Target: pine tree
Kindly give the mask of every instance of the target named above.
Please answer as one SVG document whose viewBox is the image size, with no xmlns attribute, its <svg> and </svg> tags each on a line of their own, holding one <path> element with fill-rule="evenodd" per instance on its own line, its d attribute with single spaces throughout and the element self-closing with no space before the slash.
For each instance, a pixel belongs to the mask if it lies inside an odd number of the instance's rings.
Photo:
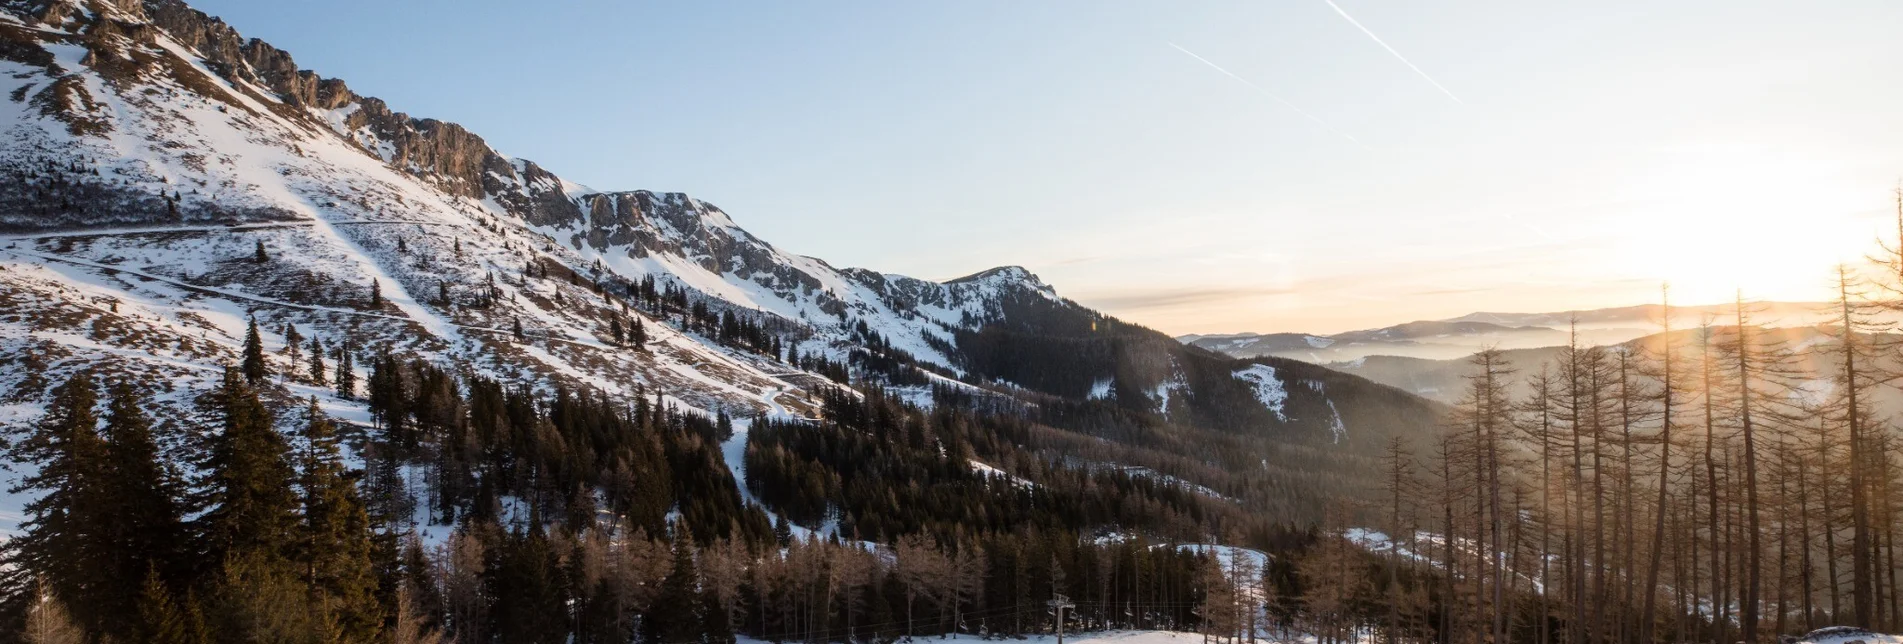
<svg viewBox="0 0 1903 644">
<path fill-rule="evenodd" d="M 610 326 L 613 343 L 617 345 L 622 345 L 625 341 L 625 332 L 619 316 L 612 316 Z"/>
<path fill-rule="evenodd" d="M 256 319 L 254 317 L 249 320 L 242 353 L 242 371 L 248 383 L 255 386 L 265 381 L 269 374 L 261 338 Z"/>
<path fill-rule="evenodd" d="M 525 335 L 523 327 L 519 318 L 513 319 L 513 334 L 516 340 L 520 341 L 525 339 Z"/>
<path fill-rule="evenodd" d="M 255 555 L 265 564 L 283 559 L 297 530 L 297 498 L 292 486 L 294 474 L 289 462 L 286 442 L 274 429 L 272 415 L 238 373 L 228 368 L 220 387 L 200 397 L 199 404 L 207 420 L 203 435 L 207 437 L 198 469 L 206 473 L 199 485 L 198 503 L 204 512 L 195 520 L 211 566 L 220 566 L 233 557 Z"/>
<path fill-rule="evenodd" d="M 312 383 L 321 386 L 328 380 L 323 356 L 324 354 L 323 348 L 318 338 L 314 336 L 310 340 L 308 351 L 310 358 L 308 374 Z"/>
<path fill-rule="evenodd" d="M 381 309 L 383 300 L 381 292 L 380 281 L 373 278 L 369 299 L 369 308 L 374 309 Z"/>
<path fill-rule="evenodd" d="M 25 505 L 20 535 L 6 543 L 6 561 L 13 584 L 21 584 L 28 575 L 43 580 L 42 594 L 34 610 L 58 611 L 44 617 L 77 621 L 95 632 L 111 616 L 91 609 L 91 599 L 110 579 L 112 544 L 105 539 L 111 520 L 104 485 L 108 449 L 97 432 L 96 393 L 90 371 L 79 371 L 55 390 L 43 417 L 10 453 L 14 462 L 38 468 L 24 477 L 11 493 L 37 493 L 41 496 Z M 80 614 L 72 615 L 57 599 L 82 602 Z"/>
<path fill-rule="evenodd" d="M 270 258 L 266 251 L 263 241 L 261 239 L 256 241 L 253 259 L 254 263 L 261 264 L 268 263 Z"/>
<path fill-rule="evenodd" d="M 304 572 L 304 582 L 313 590 L 329 596 L 341 632 L 349 639 L 364 640 L 375 634 L 384 620 L 375 595 L 378 583 L 374 568 L 368 518 L 354 481 L 347 474 L 340 456 L 334 427 L 312 398 L 307 406 L 300 458 L 300 487 L 303 493 L 303 522 L 298 552 Z"/>
</svg>

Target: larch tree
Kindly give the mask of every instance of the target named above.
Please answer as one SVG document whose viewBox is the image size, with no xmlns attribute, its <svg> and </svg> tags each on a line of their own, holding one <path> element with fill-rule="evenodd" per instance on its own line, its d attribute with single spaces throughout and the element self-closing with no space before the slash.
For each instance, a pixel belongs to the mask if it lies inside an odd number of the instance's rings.
<svg viewBox="0 0 1903 644">
<path fill-rule="evenodd" d="M 1684 403 L 1686 383 L 1682 382 L 1680 372 L 1676 369 L 1679 349 L 1672 327 L 1672 311 L 1668 288 L 1661 288 L 1661 325 L 1660 344 L 1653 359 L 1658 367 L 1657 407 L 1659 416 L 1656 440 L 1659 450 L 1657 461 L 1656 499 L 1653 505 L 1653 526 L 1648 548 L 1649 556 L 1644 584 L 1640 587 L 1645 596 L 1639 619 L 1638 643 L 1646 644 L 1653 642 L 1658 619 L 1659 580 L 1666 547 L 1672 468 L 1673 429 L 1678 421 L 1674 415 Z"/>
</svg>

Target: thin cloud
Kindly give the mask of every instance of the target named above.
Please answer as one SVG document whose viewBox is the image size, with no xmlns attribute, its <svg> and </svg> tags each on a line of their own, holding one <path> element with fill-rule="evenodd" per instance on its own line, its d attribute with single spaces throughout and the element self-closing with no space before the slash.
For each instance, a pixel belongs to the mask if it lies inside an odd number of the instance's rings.
<svg viewBox="0 0 1903 644">
<path fill-rule="evenodd" d="M 1486 287 L 1467 287 L 1439 288 L 1424 290 L 1418 290 L 1407 293 L 1408 295 L 1419 296 L 1429 296 L 1452 295 L 1468 294 L 1495 291 L 1500 290 L 1500 287 L 1494 286 Z"/>
<path fill-rule="evenodd" d="M 1458 103 L 1465 105 L 1465 102 L 1413 63 L 1371 31 L 1360 23 L 1332 0 L 1323 0 L 1336 12 L 1416 73 Z"/>
<path fill-rule="evenodd" d="M 1142 310 L 1292 294 L 1296 293 L 1295 289 L 1277 288 L 1210 288 L 1206 289 L 1166 289 L 1141 291 L 1110 295 L 1080 297 L 1079 301 L 1104 309 Z"/>
<path fill-rule="evenodd" d="M 1199 55 L 1170 41 L 1170 46 L 1216 70 L 1244 84 L 1314 122 L 1324 129 L 1340 136 L 1357 145 L 1362 144 L 1352 136 L 1334 128 L 1322 119 L 1306 111 L 1264 88 L 1246 79 L 1235 74 Z"/>
</svg>

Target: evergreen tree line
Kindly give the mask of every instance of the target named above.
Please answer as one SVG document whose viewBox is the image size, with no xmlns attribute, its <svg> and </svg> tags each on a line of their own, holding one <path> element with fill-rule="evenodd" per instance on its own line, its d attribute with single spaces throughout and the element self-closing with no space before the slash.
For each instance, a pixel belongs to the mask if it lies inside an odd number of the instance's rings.
<svg viewBox="0 0 1903 644">
<path fill-rule="evenodd" d="M 822 394 L 824 422 L 756 419 L 749 432 L 745 472 L 749 489 L 772 509 L 804 526 L 833 522 L 842 533 L 877 542 L 889 542 L 901 536 L 921 532 L 942 537 L 957 533 L 1009 532 L 1035 526 L 1045 530 L 1082 530 L 1106 526 L 1155 534 L 1175 534 L 1189 539 L 1206 532 L 1208 499 L 1184 486 L 1114 468 L 1057 468 L 1036 470 L 1030 478 L 983 473 L 974 468 L 974 443 L 989 450 L 1020 443 L 1029 431 L 1024 420 L 1008 416 L 977 415 L 944 408 L 928 413 L 898 402 L 874 387 L 861 396 L 830 389 Z"/>
<path fill-rule="evenodd" d="M 198 396 L 196 416 L 183 423 L 155 423 L 145 409 L 151 405 L 131 383 L 116 383 L 102 405 L 94 375 L 82 370 L 55 388 L 42 420 L 15 435 L 8 457 L 31 471 L 12 492 L 34 495 L 17 535 L 4 549 L 7 616 L 24 627 L 7 631 L 28 641 L 205 643 L 212 642 L 377 642 L 396 624 L 414 620 L 391 611 L 398 588 L 384 584 L 379 563 L 391 549 L 390 535 L 371 530 L 372 520 L 341 454 L 339 433 L 313 400 L 291 421 L 288 435 L 240 369 L 228 368 L 217 387 Z"/>
<path fill-rule="evenodd" d="M 725 413 L 711 418 L 683 411 L 640 390 L 628 404 L 593 391 L 575 391 L 559 385 L 549 397 L 536 396 L 527 386 L 511 388 L 482 376 L 458 377 L 430 363 L 384 357 L 373 363 L 366 398 L 373 420 L 368 467 L 373 471 L 411 468 L 427 483 L 417 490 L 400 489 L 403 477 L 372 477 L 372 499 L 422 497 L 430 524 L 454 525 L 465 519 L 521 521 L 529 514 L 560 521 L 580 532 L 604 510 L 654 534 L 665 531 L 670 510 L 677 511 L 688 527 L 705 538 L 770 539 L 771 525 L 764 512 L 744 505 L 718 447 L 734 430 Z"/>
</svg>

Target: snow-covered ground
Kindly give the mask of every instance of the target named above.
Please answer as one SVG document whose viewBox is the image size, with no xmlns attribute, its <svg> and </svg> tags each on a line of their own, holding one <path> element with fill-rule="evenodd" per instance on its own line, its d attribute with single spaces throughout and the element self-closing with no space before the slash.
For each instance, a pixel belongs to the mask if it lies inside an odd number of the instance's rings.
<svg viewBox="0 0 1903 644">
<path fill-rule="evenodd" d="M 988 477 L 1007 481 L 1018 487 L 1029 488 L 1036 487 L 1035 483 L 980 461 L 970 460 L 969 462 L 973 470 Z"/>
<path fill-rule="evenodd" d="M 1801 644 L 1903 644 L 1903 638 L 1896 635 L 1881 634 L 1849 626 L 1835 626 L 1818 629 L 1807 634 L 1797 640 Z"/>
<path fill-rule="evenodd" d="M 1283 382 L 1278 376 L 1274 367 L 1261 364 L 1251 364 L 1236 371 L 1232 374 L 1235 378 L 1251 385 L 1258 400 L 1280 420 L 1287 421 L 1284 409 L 1288 394 Z"/>
<path fill-rule="evenodd" d="M 1067 632 L 1062 639 L 1067 644 L 1205 644 L 1205 635 L 1194 632 L 1130 630 L 1105 631 Z M 1264 630 L 1258 633 L 1257 641 L 1268 643 L 1297 644 L 1312 644 L 1319 639 L 1306 633 L 1290 633 L 1285 635 L 1276 631 Z M 1057 636 L 1052 633 L 1026 635 L 1021 638 L 1001 640 L 1015 644 L 1057 644 Z M 981 640 L 976 636 L 967 634 L 915 638 L 916 641 L 959 640 Z M 767 644 L 763 641 L 740 636 L 737 641 L 741 644 Z"/>
</svg>

